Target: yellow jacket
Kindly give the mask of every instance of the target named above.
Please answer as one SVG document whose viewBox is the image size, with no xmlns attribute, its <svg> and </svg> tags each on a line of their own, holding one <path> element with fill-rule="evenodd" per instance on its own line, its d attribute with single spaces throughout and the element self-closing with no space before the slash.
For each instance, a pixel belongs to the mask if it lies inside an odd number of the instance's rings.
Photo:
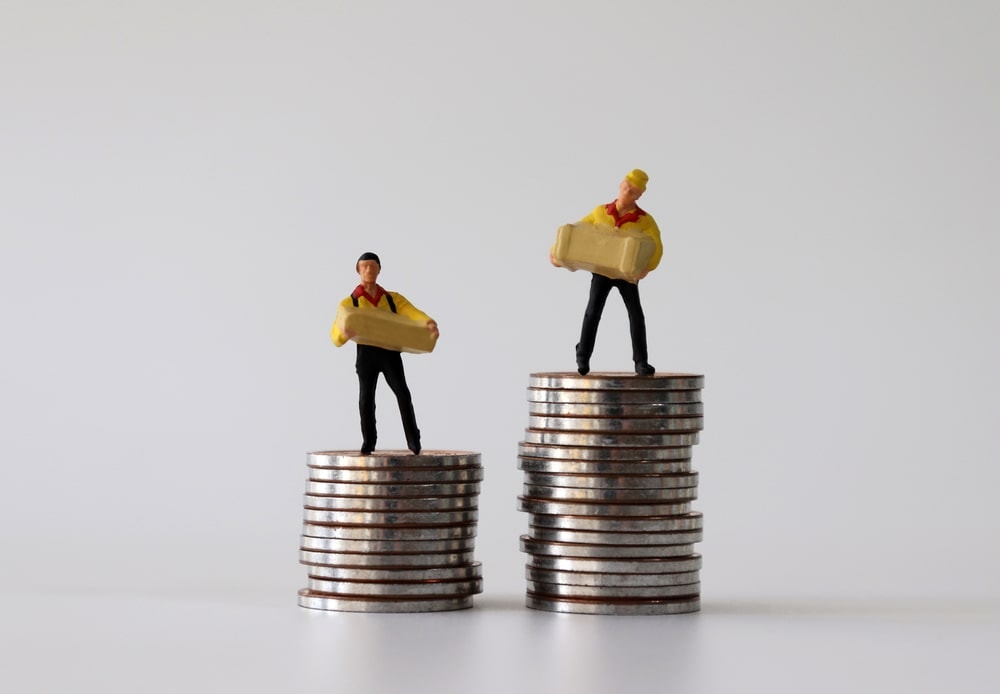
<svg viewBox="0 0 1000 694">
<path fill-rule="evenodd" d="M 660 232 L 652 216 L 638 208 L 632 212 L 619 216 L 614 202 L 598 206 L 580 221 L 583 222 L 636 230 L 649 236 L 655 243 L 654 251 L 646 267 L 647 272 L 655 269 L 660 262 L 663 252 L 663 248 L 660 236 Z"/>
<path fill-rule="evenodd" d="M 355 297 L 359 308 L 392 311 L 389 300 L 385 297 L 391 296 L 397 314 L 424 323 L 431 320 L 429 316 L 415 307 L 402 294 L 386 291 L 378 284 L 374 298 L 365 292 L 362 285 L 358 285 L 349 297 L 340 302 L 339 307 L 353 307 Z M 331 332 L 331 339 L 338 348 L 343 345 L 349 340 L 334 323 Z"/>
</svg>

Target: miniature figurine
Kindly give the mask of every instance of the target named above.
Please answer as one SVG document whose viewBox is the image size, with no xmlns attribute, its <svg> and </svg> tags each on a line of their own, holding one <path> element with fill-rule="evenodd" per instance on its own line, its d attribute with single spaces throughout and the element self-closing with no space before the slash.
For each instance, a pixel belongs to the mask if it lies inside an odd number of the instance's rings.
<svg viewBox="0 0 1000 694">
<path fill-rule="evenodd" d="M 611 203 L 600 205 L 580 221 L 580 225 L 594 225 L 619 236 L 618 232 L 638 232 L 652 241 L 652 248 L 647 248 L 645 253 L 632 256 L 641 258 L 640 265 L 631 271 L 623 271 L 617 274 L 609 272 L 603 266 L 584 262 L 575 265 L 563 262 L 557 248 L 562 246 L 560 239 L 550 252 L 550 261 L 557 267 L 592 269 L 592 279 L 588 304 L 584 315 L 580 339 L 576 347 L 577 371 L 582 375 L 589 373 L 591 356 L 593 351 L 598 327 L 608 295 L 613 287 L 618 289 L 625 304 L 629 319 L 635 372 L 640 375 L 653 375 L 656 369 L 648 363 L 645 321 L 638 290 L 638 282 L 658 266 L 663 252 L 659 230 L 652 216 L 637 206 L 636 202 L 645 191 L 649 176 L 643 171 L 635 168 L 625 176 L 619 187 L 618 197 Z M 571 227 L 562 227 L 560 234 L 572 231 Z"/>
<path fill-rule="evenodd" d="M 439 334 L 437 323 L 398 293 L 385 291 L 376 281 L 381 269 L 380 259 L 375 253 L 365 252 L 359 258 L 355 266 L 361 282 L 339 306 L 338 318 L 331 331 L 331 338 L 338 348 L 350 340 L 357 342 L 356 370 L 358 375 L 360 390 L 359 405 L 362 435 L 361 454 L 368 455 L 374 451 L 377 437 L 375 410 L 375 393 L 379 373 L 384 374 L 386 381 L 396 396 L 408 447 L 415 455 L 420 453 L 421 444 L 410 392 L 406 383 L 400 348 L 409 351 L 431 351 L 425 347 L 406 349 L 398 340 L 381 344 L 395 347 L 390 349 L 365 339 L 349 321 L 343 321 L 342 314 L 351 313 L 351 309 L 364 309 L 359 316 L 373 309 L 399 316 L 424 325 L 429 334 L 431 350 Z"/>
</svg>

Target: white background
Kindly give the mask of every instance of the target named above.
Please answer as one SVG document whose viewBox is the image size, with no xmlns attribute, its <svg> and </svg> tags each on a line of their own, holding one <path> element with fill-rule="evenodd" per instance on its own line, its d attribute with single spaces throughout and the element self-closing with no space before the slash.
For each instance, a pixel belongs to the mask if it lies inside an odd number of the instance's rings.
<svg viewBox="0 0 1000 694">
<path fill-rule="evenodd" d="M 1000 8 L 992 2 L 458 2 L 58 2 L 3 0 L 0 7 L 0 286 L 3 297 L 0 426 L 0 683 L 5 691 L 714 691 L 995 691 L 1000 646 L 999 282 Z M 524 390 L 531 371 L 571 370 L 590 275 L 552 268 L 546 256 L 557 227 L 612 199 L 623 174 L 635 166 L 651 174 L 643 204 L 663 231 L 665 261 L 641 284 L 652 362 L 659 370 L 705 373 L 706 428 L 694 457 L 706 526 L 700 615 L 606 619 L 525 610 L 516 452 L 528 417 Z M 437 318 L 443 333 L 434 354 L 404 356 L 425 447 L 479 451 L 485 467 L 477 557 L 484 564 L 485 590 L 471 611 L 435 615 L 348 615 L 301 611 L 294 602 L 306 575 L 297 561 L 305 451 L 359 446 L 353 347 L 335 349 L 327 336 L 337 303 L 355 286 L 354 259 L 368 249 L 382 255 L 382 282 Z M 625 309 L 610 296 L 593 360 L 595 370 L 630 370 Z M 404 445 L 394 402 L 384 385 L 379 391 L 380 447 Z"/>
</svg>

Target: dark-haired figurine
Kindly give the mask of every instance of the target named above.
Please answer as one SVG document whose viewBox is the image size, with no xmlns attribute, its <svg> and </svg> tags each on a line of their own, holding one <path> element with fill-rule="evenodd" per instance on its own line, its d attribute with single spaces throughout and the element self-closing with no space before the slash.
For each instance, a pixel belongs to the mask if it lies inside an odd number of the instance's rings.
<svg viewBox="0 0 1000 694">
<path fill-rule="evenodd" d="M 380 258 L 374 253 L 366 252 L 357 260 L 356 269 L 361 281 L 352 294 L 340 303 L 337 320 L 331 331 L 331 338 L 338 348 L 353 338 L 357 343 L 356 369 L 360 388 L 359 405 L 362 435 L 361 454 L 368 455 L 375 450 L 377 435 L 375 409 L 375 394 L 378 377 L 381 372 L 397 399 L 408 448 L 416 455 L 421 451 L 420 433 L 416 421 L 410 392 L 406 383 L 400 350 L 420 352 L 430 351 L 439 334 L 437 323 L 398 293 L 385 291 L 376 281 L 381 269 Z M 379 334 L 365 335 L 354 329 L 351 322 L 342 320 L 344 315 L 354 313 L 361 319 L 370 309 L 396 316 L 379 316 L 388 327 L 375 326 Z M 431 345 L 412 349 L 405 347 L 406 336 L 397 340 L 392 331 L 405 333 L 407 323 L 419 327 L 421 341 Z M 388 342 L 380 340 L 387 334 L 392 339 Z M 379 342 L 396 347 L 376 346 Z M 359 315 L 354 309 L 364 309 Z M 371 324 L 359 320 L 356 324 Z M 425 329 L 429 335 L 421 333 Z"/>
<path fill-rule="evenodd" d="M 625 304 L 629 320 L 635 372 L 640 375 L 651 375 L 655 373 L 655 368 L 648 361 L 645 321 L 638 290 L 638 282 L 658 266 L 663 252 L 659 230 L 652 216 L 637 206 L 636 202 L 644 193 L 649 176 L 641 170 L 636 169 L 627 173 L 620 185 L 617 198 L 610 203 L 598 206 L 580 221 L 580 225 L 595 225 L 609 230 L 634 231 L 649 237 L 653 245 L 648 260 L 633 281 L 593 273 L 588 304 L 584 315 L 580 339 L 576 347 L 576 360 L 579 374 L 586 375 L 590 369 L 590 358 L 593 352 L 598 327 L 607 298 L 612 288 L 617 288 Z M 553 265 L 563 266 L 550 251 L 550 259 Z"/>
</svg>

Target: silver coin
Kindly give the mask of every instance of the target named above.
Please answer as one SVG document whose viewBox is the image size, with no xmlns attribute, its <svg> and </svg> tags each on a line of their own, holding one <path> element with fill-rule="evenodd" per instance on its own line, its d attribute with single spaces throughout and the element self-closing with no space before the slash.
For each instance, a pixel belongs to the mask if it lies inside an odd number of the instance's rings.
<svg viewBox="0 0 1000 694">
<path fill-rule="evenodd" d="M 579 599 L 561 599 L 539 596 L 528 593 L 526 597 L 526 606 L 532 609 L 564 613 L 598 615 L 635 616 L 642 615 L 649 616 L 688 613 L 700 611 L 700 597 L 684 598 L 668 598 L 660 600 L 617 602 L 603 602 L 599 601 L 589 602 Z"/>
<path fill-rule="evenodd" d="M 527 581 L 527 591 L 538 596 L 546 596 L 567 598 L 600 599 L 633 599 L 666 598 L 685 596 L 700 596 L 700 582 L 670 586 L 618 587 L 584 586 L 568 585 Z"/>
<path fill-rule="evenodd" d="M 630 373 L 592 372 L 585 377 L 573 372 L 562 372 L 560 373 L 534 373 L 530 375 L 529 388 L 536 388 L 590 390 L 679 390 L 684 391 L 701 389 L 705 386 L 703 375 L 689 374 L 659 373 L 649 376 L 640 376 Z"/>
<path fill-rule="evenodd" d="M 691 390 L 672 391 L 664 390 L 627 390 L 567 389 L 563 388 L 553 389 L 528 387 L 527 392 L 527 400 L 531 403 L 576 404 L 628 405 L 637 404 L 680 404 L 701 402 L 701 390 Z"/>
<path fill-rule="evenodd" d="M 474 523 L 459 525 L 432 527 L 395 526 L 391 527 L 366 527 L 331 525 L 320 525 L 309 523 L 303 523 L 302 536 L 351 540 L 398 541 L 441 541 L 476 537 L 478 525 Z"/>
<path fill-rule="evenodd" d="M 692 446 L 638 448 L 622 447 L 610 448 L 571 446 L 552 444 L 538 444 L 526 442 L 519 442 L 518 447 L 519 456 L 536 459 L 543 459 L 557 461 L 604 462 L 638 462 L 688 460 L 692 457 Z"/>
<path fill-rule="evenodd" d="M 478 508 L 478 496 L 452 497 L 398 497 L 392 498 L 315 496 L 305 495 L 304 500 L 305 508 L 318 509 L 368 511 L 446 511 Z"/>
<path fill-rule="evenodd" d="M 529 429 L 525 429 L 525 443 L 583 447 L 627 447 L 631 448 L 652 447 L 688 447 L 698 444 L 699 433 L 648 434 L 636 434 L 601 432 L 588 433 Z"/>
<path fill-rule="evenodd" d="M 575 503 L 558 501 L 534 499 L 518 496 L 519 510 L 539 515 L 580 516 L 613 516 L 618 517 L 625 516 L 629 517 L 666 516 L 690 513 L 690 502 L 680 502 L 672 504 L 641 504 L 619 503 L 585 503 L 581 502 Z"/>
<path fill-rule="evenodd" d="M 689 556 L 693 554 L 693 544 L 669 545 L 616 545 L 565 543 L 540 541 L 523 534 L 520 539 L 521 551 L 529 554 L 562 557 L 569 557 L 622 560 L 636 558 L 660 558 Z"/>
<path fill-rule="evenodd" d="M 586 417 L 617 417 L 622 418 L 645 417 L 684 417 L 701 416 L 703 412 L 703 403 L 636 403 L 616 404 L 529 402 L 529 415 L 563 417 L 571 416 Z"/>
<path fill-rule="evenodd" d="M 308 589 L 312 592 L 340 598 L 369 597 L 385 597 L 402 598 L 414 596 L 452 597 L 477 594 L 482 592 L 483 582 L 481 578 L 461 581 L 392 582 L 336 581 L 314 578 L 308 578 Z"/>
<path fill-rule="evenodd" d="M 426 512 L 404 511 L 389 512 L 365 511 L 304 509 L 303 521 L 310 523 L 367 526 L 430 525 L 459 525 L 478 521 L 478 509 L 448 511 L 434 511 Z"/>
<path fill-rule="evenodd" d="M 635 418 L 597 417 L 563 417 L 530 415 L 528 423 L 529 429 L 553 432 L 621 432 L 631 434 L 650 434 L 664 432 L 691 432 L 700 431 L 703 427 L 703 417 L 681 417 L 672 418 L 652 417 Z"/>
<path fill-rule="evenodd" d="M 358 553 L 354 554 L 300 550 L 299 555 L 300 563 L 345 567 L 384 568 L 388 567 L 407 568 L 447 566 L 456 566 L 466 564 L 473 559 L 473 551 L 445 553 L 409 554 L 382 554 Z"/>
<path fill-rule="evenodd" d="M 462 482 L 439 484 L 357 484 L 342 482 L 328 482 L 306 481 L 306 493 L 313 495 L 379 497 L 397 497 L 408 496 L 423 497 L 466 496 L 478 494 L 480 490 L 480 483 L 466 483 Z"/>
<path fill-rule="evenodd" d="M 619 588 L 685 585 L 700 582 L 700 572 L 696 571 L 658 574 L 650 574 L 554 571 L 534 568 L 527 565 L 525 575 L 527 580 L 550 584 Z"/>
<path fill-rule="evenodd" d="M 524 484 L 541 486 L 592 489 L 614 489 L 618 490 L 633 489 L 659 489 L 697 487 L 699 477 L 697 472 L 688 472 L 679 474 L 661 475 L 642 474 L 638 475 L 626 475 L 614 474 L 592 475 L 549 473 L 542 473 L 526 471 L 524 475 Z"/>
<path fill-rule="evenodd" d="M 306 565 L 309 577 L 331 580 L 373 581 L 433 581 L 466 580 L 482 577 L 482 562 L 474 561 L 465 565 L 444 567 L 407 568 L 403 569 L 391 568 L 369 568 L 316 565 Z"/>
<path fill-rule="evenodd" d="M 699 529 L 685 532 L 656 533 L 644 532 L 595 532 L 568 530 L 532 526 L 529 531 L 532 538 L 540 541 L 603 545 L 688 545 L 703 541 L 703 531 Z"/>
<path fill-rule="evenodd" d="M 475 549 L 475 538 L 464 538 L 449 540 L 359 540 L 309 537 L 304 535 L 300 540 L 300 545 L 302 549 L 330 552 L 359 553 L 394 553 L 403 554 L 468 551 Z"/>
<path fill-rule="evenodd" d="M 380 469 L 391 468 L 462 467 L 477 467 L 481 465 L 481 454 L 470 452 L 446 451 L 425 451 L 418 455 L 414 455 L 408 451 L 378 451 L 370 455 L 363 455 L 358 451 L 323 451 L 307 453 L 307 465 L 311 467 Z"/>
<path fill-rule="evenodd" d="M 701 570 L 701 554 L 692 554 L 681 557 L 653 558 L 637 558 L 626 560 L 595 559 L 528 554 L 527 559 L 527 566 L 554 571 L 563 571 L 609 573 L 632 573 L 636 574 L 655 573 L 687 572 Z"/>
<path fill-rule="evenodd" d="M 453 598 L 410 599 L 394 600 L 385 598 L 371 599 L 353 598 L 349 599 L 335 598 L 313 593 L 307 589 L 299 590 L 298 605 L 304 608 L 329 611 L 385 613 L 405 613 L 447 611 L 472 608 L 474 599 L 471 595 Z"/>
<path fill-rule="evenodd" d="M 362 483 L 360 484 L 381 483 L 418 483 L 441 484 L 460 482 L 478 482 L 483 480 L 483 467 L 452 468 L 366 469 L 308 467 L 309 479 L 316 481 Z"/>
<path fill-rule="evenodd" d="M 653 503 L 689 501 L 697 498 L 698 487 L 639 489 L 595 489 L 564 487 L 554 487 L 525 484 L 523 488 L 524 497 L 539 500 L 553 500 L 586 503 L 596 502 L 621 503 L 649 502 Z"/>
<path fill-rule="evenodd" d="M 653 474 L 658 475 L 690 472 L 691 466 L 691 459 L 671 460 L 623 461 L 558 460 L 518 456 L 518 468 L 527 472 L 560 475 L 568 474 L 585 475 L 642 475 Z"/>
<path fill-rule="evenodd" d="M 598 532 L 663 533 L 681 531 L 700 530 L 703 526 L 703 518 L 701 512 L 686 512 L 686 513 L 655 517 L 604 517 L 581 515 L 531 514 L 528 521 L 532 527 L 541 527 L 577 531 Z"/>
</svg>

